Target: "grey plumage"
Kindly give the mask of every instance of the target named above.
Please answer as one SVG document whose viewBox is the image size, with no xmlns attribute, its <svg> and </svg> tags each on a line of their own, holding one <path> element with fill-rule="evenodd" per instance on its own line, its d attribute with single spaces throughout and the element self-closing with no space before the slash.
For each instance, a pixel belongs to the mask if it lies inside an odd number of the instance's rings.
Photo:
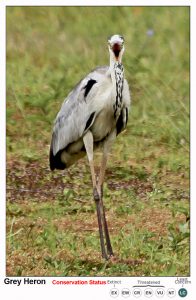
<svg viewBox="0 0 196 300">
<path fill-rule="evenodd" d="M 83 146 L 82 138 L 88 128 L 93 126 L 93 124 L 99 114 L 106 108 L 111 111 L 111 115 L 109 112 L 105 120 L 101 120 L 106 124 L 107 130 L 104 130 L 103 134 L 97 134 L 95 129 L 96 135 L 94 141 L 96 142 L 95 147 L 107 137 L 116 125 L 113 116 L 112 103 L 111 99 L 112 95 L 112 79 L 109 70 L 109 66 L 101 66 L 103 67 L 98 67 L 92 71 L 77 84 L 64 101 L 54 123 L 50 152 L 50 166 L 52 170 L 56 168 L 61 169 L 68 167 L 76 161 L 79 158 L 85 155 L 85 151 Z M 125 79 L 125 84 L 127 95 L 124 93 L 125 98 L 123 102 L 123 110 L 125 107 L 129 110 L 129 100 L 128 102 L 129 94 L 128 85 Z M 126 112 L 123 112 L 122 125 L 120 131 L 118 128 L 118 133 L 125 128 L 127 122 L 128 114 L 126 116 Z M 93 80 L 95 82 L 85 96 L 86 91 L 85 87 L 87 86 L 88 82 Z M 87 121 L 93 115 L 90 125 L 86 128 Z M 67 152 L 66 161 L 62 160 L 63 153 Z M 107 99 L 112 107 L 107 107 Z M 102 99 L 106 93 L 106 99 Z M 112 121 L 109 125 L 107 121 Z M 103 95 L 101 95 L 100 90 L 102 91 Z M 76 147 L 74 149 L 74 142 Z"/>
</svg>

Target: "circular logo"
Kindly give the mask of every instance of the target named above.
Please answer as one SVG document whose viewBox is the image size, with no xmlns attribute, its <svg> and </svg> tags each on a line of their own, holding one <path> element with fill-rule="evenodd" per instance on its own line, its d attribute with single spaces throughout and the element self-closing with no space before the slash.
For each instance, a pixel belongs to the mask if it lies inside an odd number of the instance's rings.
<svg viewBox="0 0 196 300">
<path fill-rule="evenodd" d="M 141 296 L 142 294 L 142 293 L 141 289 L 137 288 L 134 288 L 133 292 L 133 296 L 137 298 Z"/>
<path fill-rule="evenodd" d="M 156 291 L 156 296 L 159 297 L 163 297 L 165 293 L 164 289 L 162 288 L 157 288 Z"/>
<path fill-rule="evenodd" d="M 188 292 L 187 291 L 185 288 L 181 288 L 180 290 L 179 288 L 178 295 L 181 297 L 186 297 Z"/>
<path fill-rule="evenodd" d="M 125 296 L 125 298 L 130 296 L 131 294 L 130 290 L 126 288 L 124 288 L 123 290 L 122 288 L 121 294 L 124 298 Z"/>
<path fill-rule="evenodd" d="M 110 290 L 110 296 L 116 298 L 114 297 L 118 297 L 119 293 L 118 289 L 114 288 Z"/>
<path fill-rule="evenodd" d="M 176 293 L 175 289 L 171 288 L 170 287 L 167 291 L 167 296 L 171 298 L 174 297 L 175 297 Z"/>
<path fill-rule="evenodd" d="M 144 292 L 144 295 L 147 297 L 152 297 L 153 294 L 153 290 L 150 288 L 146 288 Z"/>
</svg>

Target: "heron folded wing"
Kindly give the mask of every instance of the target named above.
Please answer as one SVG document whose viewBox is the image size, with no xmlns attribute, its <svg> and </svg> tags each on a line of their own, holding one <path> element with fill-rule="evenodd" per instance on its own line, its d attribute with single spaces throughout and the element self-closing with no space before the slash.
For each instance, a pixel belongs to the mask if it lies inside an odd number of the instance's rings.
<svg viewBox="0 0 196 300">
<path fill-rule="evenodd" d="M 54 156 L 61 150 L 66 148 L 70 144 L 76 141 L 83 136 L 84 132 L 91 126 L 98 112 L 95 112 L 95 109 L 93 103 L 96 92 L 96 85 L 105 75 L 108 69 L 107 65 L 106 67 L 97 68 L 87 75 L 84 79 L 79 82 L 64 101 L 58 114 L 56 118 L 55 123 L 53 130 L 51 145 L 51 150 Z"/>
</svg>

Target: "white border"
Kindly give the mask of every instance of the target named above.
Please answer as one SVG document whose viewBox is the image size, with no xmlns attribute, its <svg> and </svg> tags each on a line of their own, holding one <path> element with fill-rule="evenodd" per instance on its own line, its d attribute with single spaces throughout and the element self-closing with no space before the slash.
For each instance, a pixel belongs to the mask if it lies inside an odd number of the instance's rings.
<svg viewBox="0 0 196 300">
<path fill-rule="evenodd" d="M 67 0 L 69 1 L 63 0 L 10 0 L 3 0 L 1 5 L 12 6 L 36 6 L 34 5 L 41 6 L 187 6 L 191 5 L 195 1 L 187 0 L 120 0 L 122 1 L 116 0 L 100 0 L 99 2 L 94 0 Z"/>
<path fill-rule="evenodd" d="M 195 43 L 196 13 L 196 4 L 195 0 L 190 1 L 182 0 L 142 0 L 120 1 L 115 0 L 99 1 L 99 3 L 91 0 L 81 1 L 71 0 L 73 1 L 53 0 L 9 0 L 0 2 L 0 89 L 0 97 L 1 101 L 0 112 L 0 126 L 1 130 L 0 141 L 0 215 L 0 285 L 1 295 L 4 294 L 7 299 L 25 299 L 20 296 L 24 296 L 29 299 L 41 299 L 43 298 L 52 299 L 56 298 L 61 299 L 79 299 L 83 298 L 87 300 L 90 299 L 112 299 L 108 293 L 108 287 L 86 286 L 77 287 L 69 286 L 71 287 L 54 286 L 49 282 L 53 279 L 49 277 L 45 279 L 50 283 L 45 286 L 27 286 L 19 287 L 6 285 L 3 282 L 5 275 L 5 203 L 5 144 L 5 82 L 5 6 L 94 6 L 178 6 L 191 6 L 191 100 L 191 183 L 196 178 L 195 174 L 196 158 L 195 156 L 196 150 L 194 138 L 195 120 L 195 116 L 194 115 L 196 106 L 195 89 L 195 81 L 196 47 Z M 193 240 L 194 229 L 196 225 L 195 219 L 193 213 L 196 207 L 195 203 L 196 199 L 195 187 L 192 183 L 191 190 L 191 226 L 192 230 L 191 241 L 191 278 L 192 282 L 195 282 L 196 276 L 195 266 L 196 262 L 194 254 L 196 253 L 196 246 Z M 130 284 L 136 284 L 137 278 L 120 277 L 119 279 L 123 279 L 124 287 L 130 286 Z M 196 293 L 192 285 L 189 289 L 189 295 L 184 299 L 195 299 Z M 174 278 L 165 278 L 161 277 L 161 280 L 168 286 L 166 287 L 172 286 Z M 162 299 L 169 299 L 165 295 Z M 157 297 L 152 297 L 149 299 L 157 299 Z M 119 297 L 115 299 L 123 299 L 123 297 Z M 152 280 L 157 280 L 154 276 Z M 127 299 L 133 299 L 132 295 L 131 297 Z M 147 279 L 145 276 L 143 279 Z"/>
<path fill-rule="evenodd" d="M 5 65 L 5 7 L 1 5 L 0 8 L 0 29 L 1 27 L 0 34 L 0 76 L 0 98 L 1 102 L 0 111 L 0 126 L 1 130 L 0 141 L 0 200 L 1 198 L 0 205 L 0 241 L 1 245 L 0 260 L 0 275 L 5 273 L 5 250 L 4 252 L 5 246 L 5 232 L 5 216 L 6 208 L 5 210 L 6 205 L 5 196 L 5 173 L 6 165 L 5 158 L 6 152 L 5 147 L 6 131 L 5 108 L 6 81 L 5 76 L 5 70 L 6 72 Z"/>
</svg>

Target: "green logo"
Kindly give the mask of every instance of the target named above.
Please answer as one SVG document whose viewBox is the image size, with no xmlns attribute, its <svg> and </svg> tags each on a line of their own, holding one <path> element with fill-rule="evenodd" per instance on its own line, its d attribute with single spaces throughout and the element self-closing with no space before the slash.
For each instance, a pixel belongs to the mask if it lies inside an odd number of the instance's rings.
<svg viewBox="0 0 196 300">
<path fill-rule="evenodd" d="M 188 292 L 187 291 L 185 288 L 180 288 L 182 289 L 179 289 L 178 293 L 180 297 L 186 297 Z"/>
</svg>

